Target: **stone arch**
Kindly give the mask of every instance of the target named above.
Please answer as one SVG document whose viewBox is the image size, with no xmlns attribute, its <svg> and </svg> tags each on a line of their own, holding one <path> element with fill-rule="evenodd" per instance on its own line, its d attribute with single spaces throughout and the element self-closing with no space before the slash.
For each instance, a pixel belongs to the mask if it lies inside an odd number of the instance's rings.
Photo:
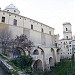
<svg viewBox="0 0 75 75">
<path fill-rule="evenodd" d="M 14 51 L 13 52 L 13 56 L 17 56 L 24 55 L 26 54 L 24 50 L 25 49 L 23 49 L 20 47 L 16 47 Z"/>
<path fill-rule="evenodd" d="M 39 52 L 36 48 L 33 53 L 35 55 L 39 55 Z"/>
<path fill-rule="evenodd" d="M 51 57 L 50 56 L 49 61 L 50 67 L 54 66 L 53 58 Z"/>
<path fill-rule="evenodd" d="M 43 72 L 46 66 L 45 55 L 44 51 L 41 47 L 37 46 L 39 47 L 37 48 L 41 50 L 41 54 L 43 57 Z"/>
<path fill-rule="evenodd" d="M 41 49 L 41 54 L 44 55 L 44 51 L 42 50 Z"/>
<path fill-rule="evenodd" d="M 43 71 L 44 71 L 45 62 L 45 58 L 44 51 L 42 48 L 38 47 L 33 51 L 33 55 L 37 55 L 36 54 L 40 56 L 41 56 L 41 58 L 37 58 L 34 60 L 37 60 L 38 59 L 42 61 Z M 37 61 L 36 65 L 38 63 Z M 33 64 L 32 65 L 33 67 Z"/>
<path fill-rule="evenodd" d="M 57 52 L 58 55 L 60 50 L 60 49 L 58 47 Z"/>
<path fill-rule="evenodd" d="M 51 50 L 53 58 L 53 66 L 56 61 L 55 52 L 53 48 L 51 48 Z"/>
<path fill-rule="evenodd" d="M 33 65 L 33 67 L 34 71 L 38 72 L 42 72 L 43 70 L 42 61 L 39 59 L 35 61 Z"/>
<path fill-rule="evenodd" d="M 57 62 L 60 62 L 60 49 L 58 48 L 56 52 L 57 52 Z"/>
<path fill-rule="evenodd" d="M 39 47 L 37 48 L 41 50 L 41 54 L 44 55 L 44 51 L 41 47 L 37 46 Z"/>
<path fill-rule="evenodd" d="M 53 47 L 52 49 L 51 47 L 51 52 L 54 51 Z"/>
</svg>

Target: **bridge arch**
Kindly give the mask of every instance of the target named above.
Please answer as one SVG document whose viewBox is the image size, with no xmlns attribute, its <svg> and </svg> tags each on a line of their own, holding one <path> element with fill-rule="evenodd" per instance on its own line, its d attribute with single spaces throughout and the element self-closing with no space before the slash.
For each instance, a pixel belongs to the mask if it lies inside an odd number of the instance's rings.
<svg viewBox="0 0 75 75">
<path fill-rule="evenodd" d="M 33 67 L 34 71 L 39 72 L 43 71 L 42 61 L 39 59 L 35 61 L 33 65 Z"/>
<path fill-rule="evenodd" d="M 52 57 L 50 57 L 49 60 L 50 67 L 54 66 L 54 62 Z"/>
</svg>

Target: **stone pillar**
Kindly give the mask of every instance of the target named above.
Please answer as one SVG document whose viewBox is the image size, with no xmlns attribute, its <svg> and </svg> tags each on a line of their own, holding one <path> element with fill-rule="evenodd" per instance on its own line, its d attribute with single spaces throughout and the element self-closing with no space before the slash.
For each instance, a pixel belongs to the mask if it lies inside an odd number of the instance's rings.
<svg viewBox="0 0 75 75">
<path fill-rule="evenodd" d="M 53 48 L 55 52 L 55 62 L 57 62 L 55 63 L 60 62 L 60 55 L 61 54 L 57 53 L 57 48 Z"/>
<path fill-rule="evenodd" d="M 55 56 L 54 60 L 56 64 L 57 61 L 57 49 L 56 48 L 52 48 L 54 49 Z"/>
</svg>

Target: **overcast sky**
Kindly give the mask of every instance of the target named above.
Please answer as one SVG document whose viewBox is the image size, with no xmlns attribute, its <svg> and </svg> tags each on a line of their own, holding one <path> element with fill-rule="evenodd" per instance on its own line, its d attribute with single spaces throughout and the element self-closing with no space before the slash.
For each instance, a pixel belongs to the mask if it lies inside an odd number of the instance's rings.
<svg viewBox="0 0 75 75">
<path fill-rule="evenodd" d="M 11 4 L 12 2 L 20 11 L 20 15 L 30 18 L 43 23 L 52 27 L 55 28 L 55 34 L 59 34 L 61 39 L 62 37 L 63 39 L 63 25 L 61 25 L 65 22 L 70 22 L 72 25 L 72 31 L 74 36 L 75 32 L 75 0 L 0 0 L 0 6 L 2 10 L 7 6 Z"/>
</svg>

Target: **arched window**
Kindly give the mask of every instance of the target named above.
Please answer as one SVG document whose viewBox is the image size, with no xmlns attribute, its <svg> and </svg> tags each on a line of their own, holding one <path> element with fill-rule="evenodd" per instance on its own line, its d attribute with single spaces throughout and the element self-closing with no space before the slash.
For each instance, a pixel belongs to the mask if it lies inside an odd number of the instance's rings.
<svg viewBox="0 0 75 75">
<path fill-rule="evenodd" d="M 43 28 L 42 27 L 42 32 L 44 32 Z"/>
<path fill-rule="evenodd" d="M 68 36 L 65 37 L 68 39 Z"/>
<path fill-rule="evenodd" d="M 33 54 L 35 55 L 39 55 L 39 51 L 37 50 L 38 49 L 34 50 Z"/>
</svg>

